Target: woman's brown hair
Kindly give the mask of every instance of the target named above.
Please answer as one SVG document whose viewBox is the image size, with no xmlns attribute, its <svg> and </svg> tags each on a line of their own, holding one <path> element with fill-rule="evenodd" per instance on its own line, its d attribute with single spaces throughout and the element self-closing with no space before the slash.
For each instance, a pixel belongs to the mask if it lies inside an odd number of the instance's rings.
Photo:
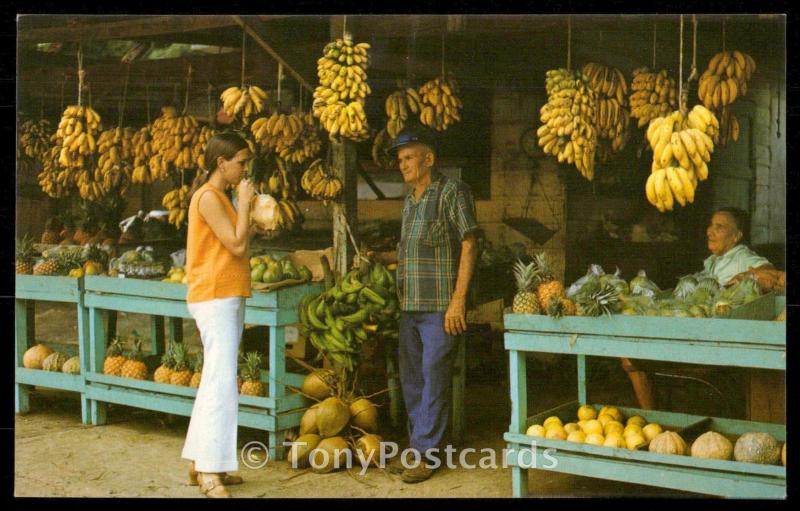
<svg viewBox="0 0 800 511">
<path fill-rule="evenodd" d="M 231 160 L 240 150 L 249 148 L 248 144 L 242 137 L 235 133 L 228 132 L 215 135 L 208 140 L 205 155 L 205 170 L 211 173 L 216 170 L 218 157 L 222 157 L 226 160 Z"/>
</svg>

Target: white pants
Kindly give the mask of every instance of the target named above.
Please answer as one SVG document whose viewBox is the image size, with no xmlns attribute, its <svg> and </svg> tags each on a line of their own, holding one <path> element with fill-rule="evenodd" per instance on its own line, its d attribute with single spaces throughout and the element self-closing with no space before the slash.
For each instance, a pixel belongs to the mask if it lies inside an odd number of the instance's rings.
<svg viewBox="0 0 800 511">
<path fill-rule="evenodd" d="M 245 308 L 243 297 L 230 297 L 188 304 L 188 308 L 199 329 L 204 350 L 204 360 L 201 383 L 196 395 L 186 439 L 181 458 L 194 460 L 196 470 L 200 472 L 213 473 L 236 471 L 238 467 L 237 447 L 238 417 L 237 364 L 238 349 L 243 331 Z"/>
</svg>

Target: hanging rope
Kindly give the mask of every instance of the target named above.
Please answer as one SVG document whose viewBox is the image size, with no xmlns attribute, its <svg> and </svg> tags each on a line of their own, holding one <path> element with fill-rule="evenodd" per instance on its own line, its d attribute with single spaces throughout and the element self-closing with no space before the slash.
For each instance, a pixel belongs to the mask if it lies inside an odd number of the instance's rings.
<svg viewBox="0 0 800 511">
<path fill-rule="evenodd" d="M 686 107 L 683 96 L 683 82 L 682 78 L 683 74 L 683 38 L 684 22 L 683 15 L 680 15 L 680 29 L 679 52 L 679 96 L 678 94 L 679 102 L 679 110 L 685 114 L 685 107 Z"/>
<path fill-rule="evenodd" d="M 122 99 L 119 106 L 119 116 L 118 127 L 122 128 L 127 95 L 129 83 L 130 71 L 131 66 L 129 62 L 127 65 L 126 72 L 125 83 L 124 83 Z"/>
<path fill-rule="evenodd" d="M 44 98 L 43 95 L 40 99 L 40 114 L 39 118 L 42 119 L 44 118 Z"/>
<path fill-rule="evenodd" d="M 723 52 L 726 51 L 726 19 L 723 18 L 722 27 L 722 48 Z"/>
<path fill-rule="evenodd" d="M 283 71 L 283 67 L 282 63 L 278 63 L 277 80 L 277 99 L 278 107 L 280 107 L 281 99 L 281 86 Z"/>
<path fill-rule="evenodd" d="M 657 38 L 657 25 L 655 21 L 653 24 L 653 38 L 652 61 L 652 68 L 655 73 L 656 67 L 656 60 Z"/>
<path fill-rule="evenodd" d="M 444 80 L 445 72 L 445 35 L 443 32 L 442 36 L 441 49 L 442 60 L 441 65 L 441 75 Z"/>
<path fill-rule="evenodd" d="M 343 27 L 342 38 L 343 40 L 347 38 L 346 24 L 347 24 L 347 15 L 343 16 Z"/>
<path fill-rule="evenodd" d="M 687 83 L 695 80 L 698 76 L 696 62 L 697 38 L 697 20 L 696 15 L 692 15 L 693 33 L 693 48 L 692 63 L 690 71 L 690 75 L 688 79 L 687 78 Z"/>
<path fill-rule="evenodd" d="M 146 82 L 146 87 L 145 85 L 146 93 L 146 104 L 147 124 L 150 125 L 151 123 L 150 103 L 149 92 L 149 83 Z"/>
<path fill-rule="evenodd" d="M 245 67 L 246 59 L 245 61 L 246 41 L 246 32 L 244 29 L 242 32 L 242 46 L 241 53 L 242 51 L 241 60 L 241 88 L 244 88 L 245 76 Z"/>
<path fill-rule="evenodd" d="M 67 75 L 65 74 L 62 81 L 61 88 L 61 112 L 65 111 L 64 110 L 65 87 L 67 79 Z"/>
<path fill-rule="evenodd" d="M 211 84 L 208 81 L 207 90 L 207 103 L 208 111 L 209 123 L 211 123 L 214 117 L 212 107 L 211 93 L 213 89 Z"/>
<path fill-rule="evenodd" d="M 173 84 L 173 96 L 172 101 L 173 105 L 177 108 L 178 102 L 178 93 L 179 83 L 177 82 Z"/>
<path fill-rule="evenodd" d="M 83 69 L 83 58 L 82 47 L 83 46 L 79 45 L 77 56 L 78 66 L 78 106 L 82 106 L 82 94 L 84 85 L 85 73 Z"/>
<path fill-rule="evenodd" d="M 187 75 L 186 86 L 184 106 L 182 113 L 182 115 L 186 115 L 188 108 L 189 98 L 189 94 L 191 82 L 192 72 L 192 65 L 193 64 L 189 63 Z"/>
<path fill-rule="evenodd" d="M 571 22 L 571 16 L 568 16 L 568 41 L 567 64 L 567 70 L 571 70 L 571 29 L 572 31 Z"/>
</svg>

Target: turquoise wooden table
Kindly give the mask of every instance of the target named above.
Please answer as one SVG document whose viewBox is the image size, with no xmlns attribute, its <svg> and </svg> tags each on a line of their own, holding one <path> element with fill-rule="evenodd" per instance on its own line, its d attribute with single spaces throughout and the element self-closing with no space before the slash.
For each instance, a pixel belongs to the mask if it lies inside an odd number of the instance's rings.
<svg viewBox="0 0 800 511">
<path fill-rule="evenodd" d="M 102 371 L 108 337 L 106 330 L 106 316 L 111 310 L 150 315 L 161 320 L 161 328 L 154 322 L 152 353 L 163 353 L 163 319 L 167 319 L 171 338 L 181 339 L 181 318 L 192 319 L 185 302 L 186 285 L 157 281 L 91 276 L 85 278 L 85 293 L 84 304 L 88 311 L 89 335 L 89 366 L 86 375 L 86 395 L 90 405 L 91 423 L 105 424 L 107 402 L 185 416 L 191 415 L 196 389 L 185 387 L 104 375 Z M 285 362 L 285 331 L 287 326 L 298 323 L 297 305 L 305 294 L 322 290 L 320 283 L 309 283 L 265 293 L 255 291 L 246 302 L 245 323 L 269 326 L 269 369 L 262 371 L 261 378 L 267 390 L 267 397 L 239 396 L 239 425 L 267 431 L 270 456 L 280 458 L 283 454 L 283 434 L 289 429 L 297 427 L 308 403 L 305 398 L 287 389 L 287 385 L 300 387 L 305 375 L 287 372 Z"/>
<path fill-rule="evenodd" d="M 86 353 L 88 349 L 88 321 L 86 311 L 83 306 L 83 280 L 69 277 L 23 275 L 19 273 L 16 277 L 15 290 L 15 411 L 20 414 L 29 413 L 29 393 L 34 386 L 44 387 L 77 392 L 81 394 L 81 414 L 84 425 L 89 422 L 89 408 L 84 392 L 84 377 L 88 368 Z M 77 330 L 77 344 L 59 344 L 35 338 L 35 303 L 40 301 L 71 303 L 76 304 Z M 79 355 L 81 362 L 81 374 L 77 375 L 24 368 L 22 362 L 25 351 L 38 342 L 43 342 L 53 350 L 62 352 L 70 356 Z"/>
<path fill-rule="evenodd" d="M 786 322 L 738 319 L 658 317 L 615 315 L 610 317 L 565 317 L 556 319 L 541 315 L 505 314 L 505 346 L 510 358 L 511 423 L 504 437 L 508 445 L 507 462 L 512 468 L 512 492 L 514 497 L 528 496 L 528 469 L 533 468 L 727 497 L 780 499 L 786 496 L 786 467 L 668 455 L 525 436 L 528 427 L 551 415 L 559 416 L 563 422 L 574 421 L 577 407 L 588 402 L 586 388 L 586 356 L 623 357 L 698 364 L 786 370 Z M 578 399 L 528 417 L 529 401 L 527 391 L 526 356 L 530 351 L 577 355 Z M 625 416 L 639 415 L 668 429 L 680 432 L 695 425 L 706 431 L 710 429 L 731 436 L 753 431 L 768 432 L 781 442 L 786 442 L 785 425 L 696 416 L 679 413 L 618 407 Z M 771 297 L 770 313 L 773 318 L 786 305 L 783 297 Z M 547 448 L 555 449 L 552 463 L 542 454 Z M 615 403 L 591 403 L 598 407 Z"/>
</svg>

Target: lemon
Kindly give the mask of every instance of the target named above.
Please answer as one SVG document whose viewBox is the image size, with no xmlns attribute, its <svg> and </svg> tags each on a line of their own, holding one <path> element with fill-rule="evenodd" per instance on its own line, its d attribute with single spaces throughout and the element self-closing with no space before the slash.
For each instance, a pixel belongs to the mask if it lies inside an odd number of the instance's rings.
<svg viewBox="0 0 800 511">
<path fill-rule="evenodd" d="M 612 420 L 606 423 L 604 427 L 604 433 L 607 437 L 611 432 L 616 432 L 622 435 L 624 431 L 624 426 L 620 422 Z"/>
<path fill-rule="evenodd" d="M 577 418 L 581 420 L 589 420 L 597 418 L 597 413 L 595 409 L 590 405 L 582 405 L 577 412 Z"/>
<path fill-rule="evenodd" d="M 579 420 L 577 423 L 577 424 L 581 430 L 584 430 L 585 426 L 588 421 L 584 420 Z"/>
<path fill-rule="evenodd" d="M 581 429 L 579 425 L 575 423 L 571 422 L 566 424 L 563 427 L 565 431 L 569 434 L 570 434 L 575 431 L 581 431 Z"/>
<path fill-rule="evenodd" d="M 635 434 L 637 435 L 644 436 L 642 428 L 635 424 L 631 424 L 631 425 L 626 426 L 623 431 L 623 436 L 625 437 L 629 437 L 627 436 Z"/>
<path fill-rule="evenodd" d="M 617 433 L 611 433 L 606 436 L 603 445 L 607 447 L 618 448 L 626 448 L 627 446 L 626 442 L 622 435 Z"/>
<path fill-rule="evenodd" d="M 587 421 L 583 429 L 584 432 L 588 435 L 594 434 L 601 435 L 603 434 L 603 427 L 601 423 L 596 419 L 592 419 Z"/>
<path fill-rule="evenodd" d="M 545 438 L 550 439 L 566 440 L 567 436 L 566 431 L 562 427 L 558 426 L 559 427 L 553 427 L 547 430 L 545 434 Z"/>
<path fill-rule="evenodd" d="M 545 437 L 545 430 L 543 426 L 537 424 L 529 427 L 526 432 L 526 435 L 530 436 L 539 437 Z"/>
<path fill-rule="evenodd" d="M 659 424 L 655 423 L 650 423 L 642 428 L 642 432 L 644 437 L 649 441 L 656 437 L 659 434 L 663 432 L 662 428 Z"/>
<path fill-rule="evenodd" d="M 623 418 L 621 412 L 615 407 L 604 406 L 606 407 L 602 407 L 598 415 L 607 414 L 612 416 L 616 421 L 622 422 Z"/>
<path fill-rule="evenodd" d="M 575 430 L 577 431 L 570 432 L 566 440 L 572 442 L 582 443 L 586 440 L 586 436 L 582 431 L 578 430 Z"/>
<path fill-rule="evenodd" d="M 646 420 L 642 417 L 638 415 L 636 415 L 627 419 L 626 425 L 635 424 L 636 424 L 643 428 L 646 424 Z"/>
<path fill-rule="evenodd" d="M 605 440 L 603 436 L 599 434 L 593 434 L 588 434 L 585 439 L 585 443 L 598 446 L 602 446 Z"/>
<path fill-rule="evenodd" d="M 548 425 L 551 424 L 555 423 L 559 426 L 563 426 L 563 424 L 560 418 L 556 416 L 551 416 L 547 418 L 546 418 L 542 425 L 547 429 L 548 429 Z"/>
<path fill-rule="evenodd" d="M 603 426 L 604 427 L 608 422 L 615 421 L 614 417 L 606 413 L 604 413 L 599 415 L 597 419 Z"/>
<path fill-rule="evenodd" d="M 625 438 L 626 445 L 628 449 L 634 450 L 646 442 L 645 438 L 641 434 L 633 433 L 635 434 L 627 435 Z"/>
</svg>

